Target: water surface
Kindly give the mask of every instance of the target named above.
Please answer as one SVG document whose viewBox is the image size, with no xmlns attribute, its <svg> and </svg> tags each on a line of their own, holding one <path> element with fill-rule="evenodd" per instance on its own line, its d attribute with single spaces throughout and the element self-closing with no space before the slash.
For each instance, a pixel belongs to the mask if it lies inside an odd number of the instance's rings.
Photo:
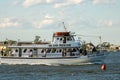
<svg viewBox="0 0 120 80">
<path fill-rule="evenodd" d="M 5 65 L 1 64 L 0 67 L 0 80 L 120 80 L 120 52 L 113 52 L 109 54 L 104 61 L 104 64 L 105 62 L 107 68 L 106 71 L 102 71 L 101 68 L 101 64 L 91 64 L 87 65 L 71 66 L 64 66 L 66 65 L 58 66 L 53 66 L 37 65 Z"/>
</svg>

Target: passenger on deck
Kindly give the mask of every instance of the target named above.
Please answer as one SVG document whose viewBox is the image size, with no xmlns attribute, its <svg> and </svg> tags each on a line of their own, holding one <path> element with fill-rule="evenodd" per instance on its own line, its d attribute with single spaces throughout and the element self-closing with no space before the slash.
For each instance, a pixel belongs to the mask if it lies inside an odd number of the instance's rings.
<svg viewBox="0 0 120 80">
<path fill-rule="evenodd" d="M 1 54 L 3 57 L 3 53 L 4 53 L 2 49 Z"/>
<path fill-rule="evenodd" d="M 46 57 L 46 53 L 47 55 L 46 50 L 46 49 L 43 49 L 42 57 Z"/>
<path fill-rule="evenodd" d="M 84 51 L 84 56 L 88 55 L 87 54 L 86 48 Z"/>
<path fill-rule="evenodd" d="M 33 57 L 33 53 L 31 49 L 29 52 L 29 57 Z"/>
<path fill-rule="evenodd" d="M 96 48 L 94 47 L 93 46 L 92 53 L 97 52 Z"/>
<path fill-rule="evenodd" d="M 83 49 L 80 49 L 79 53 L 80 51 L 80 55 L 81 53 L 82 55 Z"/>
<path fill-rule="evenodd" d="M 72 54 L 72 50 L 70 49 L 69 48 L 70 56 L 74 56 Z"/>
<path fill-rule="evenodd" d="M 62 52 L 62 56 L 65 57 L 66 55 L 66 50 L 65 48 Z"/>
<path fill-rule="evenodd" d="M 83 56 L 87 55 L 87 53 L 86 49 L 80 49 L 80 54 L 85 55 Z"/>
</svg>

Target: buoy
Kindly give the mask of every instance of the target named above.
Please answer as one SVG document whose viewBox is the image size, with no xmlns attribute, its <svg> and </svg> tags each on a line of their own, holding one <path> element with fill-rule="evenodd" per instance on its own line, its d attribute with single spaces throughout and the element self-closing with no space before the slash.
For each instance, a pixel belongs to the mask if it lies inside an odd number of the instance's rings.
<svg viewBox="0 0 120 80">
<path fill-rule="evenodd" d="M 106 65 L 104 64 L 102 64 L 101 69 L 103 71 L 107 70 L 106 69 Z"/>
</svg>

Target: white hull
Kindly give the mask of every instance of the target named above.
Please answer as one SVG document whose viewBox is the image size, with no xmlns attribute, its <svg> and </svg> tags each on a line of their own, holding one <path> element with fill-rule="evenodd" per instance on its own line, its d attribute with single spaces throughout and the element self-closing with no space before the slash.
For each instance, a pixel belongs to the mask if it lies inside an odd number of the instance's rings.
<svg viewBox="0 0 120 80">
<path fill-rule="evenodd" d="M 27 58 L 23 57 L 25 58 L 19 57 L 1 57 L 1 61 L 0 59 L 2 65 L 3 64 L 24 64 L 35 65 L 39 65 L 37 64 L 41 65 L 39 64 L 48 65 L 79 65 L 83 63 L 93 63 L 97 61 L 101 61 L 105 59 L 103 58 L 106 56 L 102 55 L 96 55 L 98 56 L 94 55 L 87 55 L 87 56 L 73 57 L 66 57 L 52 58 L 29 58 L 25 57 Z"/>
</svg>

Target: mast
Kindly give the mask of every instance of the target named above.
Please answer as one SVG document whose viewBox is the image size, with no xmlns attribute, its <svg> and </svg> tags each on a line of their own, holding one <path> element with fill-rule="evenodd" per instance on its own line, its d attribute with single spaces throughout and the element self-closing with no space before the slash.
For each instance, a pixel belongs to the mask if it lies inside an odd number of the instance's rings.
<svg viewBox="0 0 120 80">
<path fill-rule="evenodd" d="M 67 29 L 64 23 L 65 22 L 62 22 L 65 30 L 66 33 L 67 31 Z"/>
</svg>

